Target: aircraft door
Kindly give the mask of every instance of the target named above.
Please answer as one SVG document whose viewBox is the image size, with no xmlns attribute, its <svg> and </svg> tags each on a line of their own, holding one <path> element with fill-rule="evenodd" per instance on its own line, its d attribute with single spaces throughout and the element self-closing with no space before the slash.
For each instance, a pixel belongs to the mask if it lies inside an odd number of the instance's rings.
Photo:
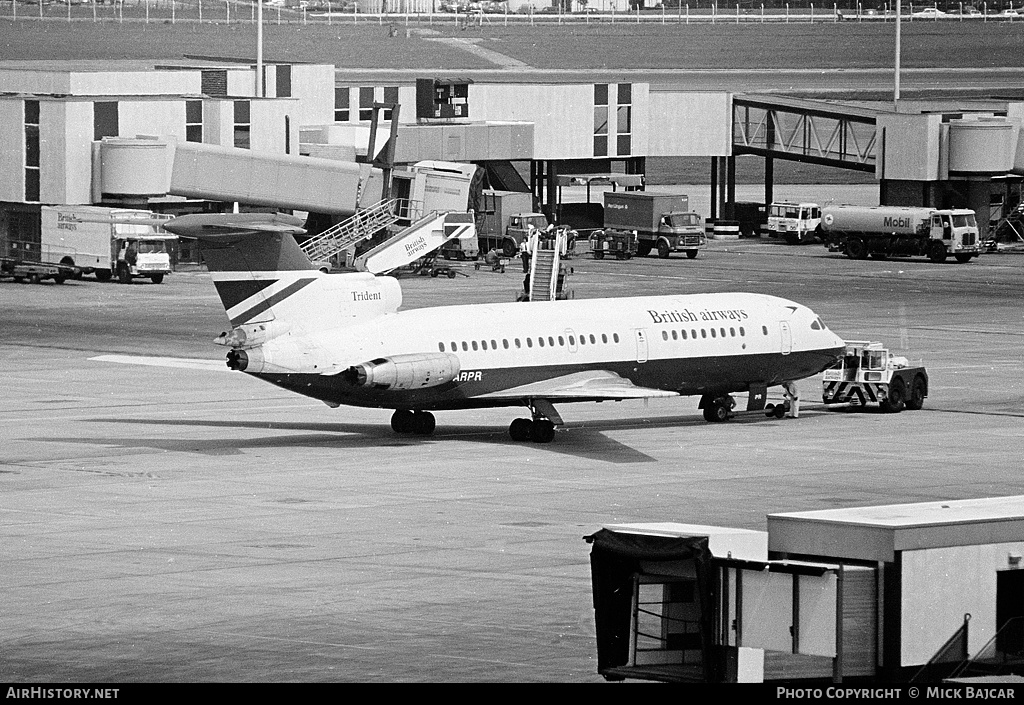
<svg viewBox="0 0 1024 705">
<path fill-rule="evenodd" d="M 781 351 L 783 355 L 789 355 L 792 351 L 792 333 L 789 321 L 780 321 L 781 343 Z"/>
<path fill-rule="evenodd" d="M 648 340 L 646 330 L 641 328 L 642 329 L 635 329 L 635 335 L 637 354 L 637 363 L 645 363 L 648 359 Z"/>
</svg>

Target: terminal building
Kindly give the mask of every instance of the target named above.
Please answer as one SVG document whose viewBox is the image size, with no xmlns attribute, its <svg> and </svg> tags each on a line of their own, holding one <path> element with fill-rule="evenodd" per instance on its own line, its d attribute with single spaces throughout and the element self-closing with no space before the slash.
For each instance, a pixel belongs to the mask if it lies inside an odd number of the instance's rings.
<svg viewBox="0 0 1024 705">
<path fill-rule="evenodd" d="M 338 80 L 332 65 L 269 63 L 259 65 L 237 61 L 188 59 L 163 62 L 78 62 L 73 65 L 0 62 L 0 229 L 25 227 L 43 205 L 85 204 L 141 207 L 167 213 L 263 208 L 305 212 L 335 221 L 372 201 L 364 192 L 374 179 L 367 169 L 407 165 L 426 160 L 473 163 L 484 169 L 489 188 L 532 193 L 535 209 L 562 221 L 560 189 L 568 184 L 611 184 L 617 174 L 636 178 L 623 188 L 642 188 L 648 158 L 706 158 L 712 219 L 734 217 L 737 159 L 764 159 L 765 203 L 771 203 L 775 160 L 796 160 L 872 174 L 879 180 L 879 204 L 973 208 L 982 229 L 1020 201 L 1021 176 L 1024 172 L 1024 103 L 1008 101 L 953 101 L 881 106 L 678 89 L 641 82 L 599 83 L 520 83 L 422 78 L 386 83 Z"/>
</svg>

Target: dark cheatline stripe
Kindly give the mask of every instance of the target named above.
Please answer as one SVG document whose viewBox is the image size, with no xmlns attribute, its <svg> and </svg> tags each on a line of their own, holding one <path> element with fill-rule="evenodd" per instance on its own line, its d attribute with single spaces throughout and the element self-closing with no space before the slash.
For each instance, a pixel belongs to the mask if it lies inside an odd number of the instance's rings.
<svg viewBox="0 0 1024 705">
<path fill-rule="evenodd" d="M 275 305 L 303 288 L 317 279 L 315 278 L 297 280 L 276 294 L 265 299 L 265 300 L 241 314 L 230 319 L 232 326 L 236 326 L 251 319 Z"/>
<path fill-rule="evenodd" d="M 228 310 L 249 298 L 277 281 L 276 277 L 272 279 L 229 281 L 215 281 L 215 286 L 224 306 Z"/>
</svg>

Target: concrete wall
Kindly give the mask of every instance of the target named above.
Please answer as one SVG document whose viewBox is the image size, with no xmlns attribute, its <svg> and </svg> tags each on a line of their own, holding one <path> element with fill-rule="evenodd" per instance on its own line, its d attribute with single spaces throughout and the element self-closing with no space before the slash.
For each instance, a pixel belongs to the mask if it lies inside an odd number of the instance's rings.
<svg viewBox="0 0 1024 705">
<path fill-rule="evenodd" d="M 977 545 L 902 552 L 902 591 L 900 598 L 902 621 L 900 666 L 923 665 L 962 624 L 965 612 L 971 614 L 968 649 L 972 656 L 995 635 L 996 571 L 1009 569 L 1008 554 L 1024 555 L 1024 542 Z"/>
<path fill-rule="evenodd" d="M 534 139 L 534 159 L 561 159 L 588 158 L 593 156 L 594 118 L 594 89 L 592 84 L 573 85 L 473 84 L 469 87 L 470 115 L 473 120 L 534 122 L 535 126 Z"/>
<path fill-rule="evenodd" d="M 879 179 L 918 181 L 934 181 L 939 179 L 940 161 L 940 130 L 943 116 L 937 114 L 880 114 L 876 120 L 883 151 L 875 172 Z"/>
<path fill-rule="evenodd" d="M 227 95 L 230 97 L 251 97 L 255 95 L 255 71 L 248 68 L 227 69 Z"/>
<path fill-rule="evenodd" d="M 293 121 L 298 125 L 320 124 L 334 121 L 334 67 L 330 65 L 308 65 L 294 64 L 291 68 L 291 97 L 299 100 L 293 107 Z M 414 105 L 414 95 L 403 105 Z"/>
<path fill-rule="evenodd" d="M 298 120 L 293 116 L 299 103 L 297 99 L 256 100 L 251 101 L 250 112 L 251 123 L 250 130 L 250 148 L 261 151 L 299 154 L 299 141 Z"/>
<path fill-rule="evenodd" d="M 163 70 L 141 71 L 73 71 L 30 69 L 21 70 L 0 68 L 0 92 L 13 92 L 91 96 L 117 95 L 198 94 L 201 89 L 201 74 L 197 71 L 171 71 Z"/>
<path fill-rule="evenodd" d="M 7 126 L 0 141 L 0 201 L 20 202 L 24 201 L 24 114 L 22 100 L 11 100 L 0 100 L 0 125 Z"/>
<path fill-rule="evenodd" d="M 119 136 L 132 137 L 139 135 L 169 135 L 185 140 L 185 99 L 163 100 L 149 100 L 141 99 L 139 100 L 118 100 Z"/>
<path fill-rule="evenodd" d="M 46 203 L 64 203 L 67 196 L 67 186 L 69 181 L 75 174 L 78 161 L 74 147 L 68 148 L 68 110 L 70 106 L 66 103 L 57 101 L 40 101 L 40 201 Z M 70 107 L 72 121 L 88 112 L 88 124 L 91 131 L 92 123 L 92 103 L 86 103 L 87 108 L 84 110 L 79 106 Z M 88 158 L 88 143 L 82 146 Z M 90 182 L 86 171 L 86 183 Z"/>
<path fill-rule="evenodd" d="M 93 103 L 89 101 L 73 101 L 65 104 L 63 132 L 64 146 L 64 164 L 55 168 L 59 169 L 52 180 L 56 181 L 58 176 L 62 176 L 61 190 L 48 193 L 44 190 L 41 196 L 43 202 L 63 204 L 91 204 L 92 160 L 91 142 L 93 137 Z M 44 174 L 44 183 L 48 183 L 51 179 Z"/>
<path fill-rule="evenodd" d="M 185 71 L 149 70 L 141 71 L 74 72 L 70 76 L 69 94 L 83 96 L 164 95 L 198 94 L 201 90 L 201 74 L 197 71 Z"/>
<path fill-rule="evenodd" d="M 651 91 L 649 103 L 649 123 L 658 127 L 650 132 L 647 142 L 646 156 L 728 156 L 731 152 L 731 121 L 732 97 L 730 93 L 720 91 L 704 92 Z"/>
</svg>

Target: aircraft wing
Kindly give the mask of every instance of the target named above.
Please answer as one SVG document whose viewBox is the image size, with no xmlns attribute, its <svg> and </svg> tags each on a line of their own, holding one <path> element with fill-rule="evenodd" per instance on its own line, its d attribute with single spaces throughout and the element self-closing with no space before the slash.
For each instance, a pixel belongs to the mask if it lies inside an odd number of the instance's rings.
<svg viewBox="0 0 1024 705">
<path fill-rule="evenodd" d="M 88 359 L 93 361 L 123 364 L 130 364 L 171 368 L 193 369 L 217 372 L 233 372 L 227 366 L 223 359 L 214 360 L 187 358 L 180 358 L 148 356 L 112 355 L 100 355 Z"/>
<path fill-rule="evenodd" d="M 217 239 L 221 237 L 230 237 L 259 232 L 275 232 L 301 235 L 306 233 L 302 220 L 285 214 L 255 213 L 238 213 L 236 214 L 197 214 L 180 216 L 163 223 L 164 229 L 178 235 L 203 239 Z"/>
<path fill-rule="evenodd" d="M 552 400 L 616 400 L 659 397 L 675 397 L 679 395 L 675 392 L 634 385 L 631 381 L 607 370 L 595 370 L 566 375 L 482 395 L 477 398 L 540 398 Z"/>
</svg>

